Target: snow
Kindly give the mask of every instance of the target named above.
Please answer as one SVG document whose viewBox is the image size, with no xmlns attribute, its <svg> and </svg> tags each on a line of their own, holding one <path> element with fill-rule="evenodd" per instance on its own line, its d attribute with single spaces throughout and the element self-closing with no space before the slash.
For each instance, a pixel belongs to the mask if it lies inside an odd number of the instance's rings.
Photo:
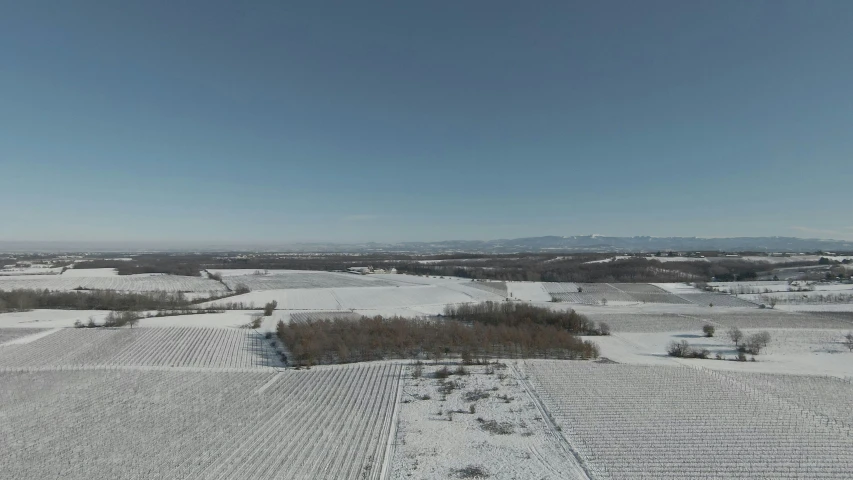
<svg viewBox="0 0 853 480">
<path fill-rule="evenodd" d="M 477 302 L 485 300 L 503 300 L 500 296 L 481 290 L 460 285 L 447 286 L 429 285 L 414 286 L 325 288 L 268 290 L 252 292 L 202 304 L 206 306 L 214 306 L 229 302 L 242 302 L 260 307 L 271 301 L 277 301 L 279 310 L 365 310 L 430 306 L 443 306 L 451 304 Z"/>
<path fill-rule="evenodd" d="M 60 310 L 43 309 L 21 312 L 10 312 L 0 314 L 0 328 L 49 328 L 72 327 L 76 320 L 86 324 L 90 317 L 94 319 L 96 323 L 101 324 L 104 318 L 109 312 L 101 310 Z"/>
<path fill-rule="evenodd" d="M 223 277 L 223 282 L 233 290 L 239 285 L 245 285 L 251 290 L 272 290 L 294 288 L 318 288 L 351 287 L 390 286 L 395 284 L 375 277 L 371 275 L 358 275 L 347 273 L 303 271 L 298 273 L 292 272 L 263 275 L 229 275 Z"/>
<path fill-rule="evenodd" d="M 511 298 L 519 300 L 538 302 L 551 302 L 551 296 L 546 290 L 540 282 L 507 282 L 507 287 L 510 294 Z"/>
<path fill-rule="evenodd" d="M 254 479 L 378 479 L 385 459 L 399 385 L 400 365 L 372 364 L 282 372 L 260 369 L 240 372 L 139 369 L 77 369 L 0 372 L 0 450 L 0 477 L 12 479 L 62 478 L 76 480 L 189 478 Z"/>
<path fill-rule="evenodd" d="M 65 271 L 62 275 L 64 277 L 72 277 L 76 278 L 81 277 L 112 277 L 118 275 L 117 270 L 113 268 L 78 269 L 72 268 Z"/>
<path fill-rule="evenodd" d="M 414 365 L 406 368 L 400 408 L 400 416 L 391 479 L 402 480 L 411 478 L 428 479 L 458 478 L 457 471 L 467 467 L 479 467 L 492 479 L 585 479 L 583 471 L 571 455 L 562 449 L 559 434 L 548 426 L 542 413 L 534 405 L 532 400 L 511 369 L 505 365 L 488 375 L 484 366 L 465 367 L 471 375 L 449 377 L 443 384 L 454 386 L 450 393 L 442 394 L 442 380 L 432 377 L 440 366 L 424 365 L 422 377 L 413 378 Z M 506 427 L 506 434 L 493 433 L 482 427 L 488 421 Z M 472 395 L 467 401 L 465 394 Z M 477 395 L 485 398 L 474 399 Z M 470 409 L 473 404 L 474 414 Z"/>
<path fill-rule="evenodd" d="M 840 342 L 849 330 L 839 329 L 781 329 L 767 328 L 761 329 L 741 328 L 745 336 L 762 331 L 770 332 L 771 340 L 766 349 L 756 356 L 756 362 L 741 362 L 714 360 L 714 355 L 719 354 L 732 361 L 738 353 L 726 336 L 727 328 L 718 326 L 715 338 L 705 338 L 698 330 L 646 333 L 618 332 L 608 337 L 589 337 L 600 346 L 602 356 L 619 363 L 645 365 L 691 365 L 713 370 L 727 370 L 790 374 L 824 375 L 845 378 L 853 378 L 853 356 Z M 710 350 L 710 359 L 679 359 L 667 356 L 667 346 L 670 342 L 685 340 L 693 347 Z"/>
<path fill-rule="evenodd" d="M 785 388 L 785 377 L 773 385 L 782 385 L 782 391 L 709 370 L 679 366 L 645 366 L 533 360 L 523 362 L 522 367 L 568 441 L 596 478 L 609 479 L 713 478 L 742 479 L 765 478 L 792 479 L 796 478 L 829 479 L 849 478 L 853 470 L 853 442 L 850 426 L 844 423 L 853 390 L 837 380 L 839 397 L 823 399 L 823 403 L 810 403 L 798 390 Z"/>
<path fill-rule="evenodd" d="M 80 277 L 63 275 L 44 276 L 0 276 L 0 290 L 28 289 L 47 290 L 71 290 L 79 288 L 94 290 L 109 290 L 143 292 L 156 291 L 179 292 L 225 292 L 227 288 L 219 282 L 201 277 L 176 276 L 161 274 L 147 274 L 122 276 L 114 275 L 86 276 Z"/>
<path fill-rule="evenodd" d="M 0 367 L 13 368 L 74 366 L 79 367 L 99 366 L 112 367 L 135 366 L 216 368 L 234 369 L 260 367 L 283 367 L 280 357 L 260 333 L 250 329 L 169 328 L 63 328 L 23 338 L 0 347 Z"/>
<path fill-rule="evenodd" d="M 59 275 L 63 267 L 32 266 L 30 267 L 18 267 L 10 266 L 0 270 L 0 276 L 13 276 L 36 275 Z"/>
</svg>

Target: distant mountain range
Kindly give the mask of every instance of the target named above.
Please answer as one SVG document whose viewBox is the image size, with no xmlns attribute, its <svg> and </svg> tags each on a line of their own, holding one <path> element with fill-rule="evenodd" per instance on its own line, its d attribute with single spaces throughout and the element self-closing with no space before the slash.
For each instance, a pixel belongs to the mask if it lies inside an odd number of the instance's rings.
<svg viewBox="0 0 853 480">
<path fill-rule="evenodd" d="M 195 251 L 200 252 L 223 251 L 305 252 L 322 252 L 365 253 L 374 252 L 428 254 L 449 253 L 588 252 L 651 252 L 671 250 L 675 251 L 778 252 L 801 252 L 832 251 L 853 252 L 853 241 L 814 239 L 805 239 L 793 237 L 740 237 L 718 238 L 680 237 L 614 237 L 591 235 L 587 236 L 548 236 L 480 241 L 454 240 L 433 242 L 367 243 L 340 244 L 336 243 L 260 244 L 241 244 L 234 242 L 200 243 L 184 242 L 17 242 L 0 241 L 0 252 L 98 252 Z"/>
</svg>

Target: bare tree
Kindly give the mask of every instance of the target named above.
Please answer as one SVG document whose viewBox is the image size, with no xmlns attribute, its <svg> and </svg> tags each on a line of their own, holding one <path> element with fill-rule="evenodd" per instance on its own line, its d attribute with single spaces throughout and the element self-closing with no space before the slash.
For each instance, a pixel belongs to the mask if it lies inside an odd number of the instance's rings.
<svg viewBox="0 0 853 480">
<path fill-rule="evenodd" d="M 264 316 L 271 316 L 274 310 L 276 309 L 277 305 L 277 301 L 273 300 L 273 301 L 266 303 L 264 307 Z"/>
<path fill-rule="evenodd" d="M 775 296 L 770 296 L 768 299 L 768 303 L 770 307 L 771 308 L 775 308 L 776 304 L 777 304 L 778 300 Z"/>
<path fill-rule="evenodd" d="M 715 332 L 715 327 L 712 325 L 708 324 L 703 326 L 702 330 L 705 336 L 710 338 L 714 336 Z"/>
<path fill-rule="evenodd" d="M 845 335 L 843 343 L 852 353 L 853 351 L 853 332 L 849 332 L 849 333 Z"/>
<path fill-rule="evenodd" d="M 741 340 L 742 340 L 744 335 L 740 329 L 736 327 L 732 327 L 727 333 L 731 341 L 737 346 L 739 345 Z"/>
</svg>

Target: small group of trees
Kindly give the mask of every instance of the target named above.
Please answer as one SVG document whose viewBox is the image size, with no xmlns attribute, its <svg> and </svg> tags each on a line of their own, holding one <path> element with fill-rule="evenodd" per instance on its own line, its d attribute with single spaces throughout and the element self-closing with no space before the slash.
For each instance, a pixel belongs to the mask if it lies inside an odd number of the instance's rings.
<svg viewBox="0 0 853 480">
<path fill-rule="evenodd" d="M 728 332 L 728 337 L 735 345 L 739 353 L 745 354 L 758 355 L 762 349 L 768 345 L 771 339 L 770 333 L 766 331 L 758 332 L 745 337 L 742 331 L 736 327 L 732 327 Z"/>
<path fill-rule="evenodd" d="M 110 311 L 104 319 L 102 327 L 119 327 L 128 326 L 131 328 L 137 324 L 142 317 L 138 312 L 128 311 Z M 98 326 L 95 322 L 93 317 L 89 317 L 88 323 L 85 324 L 79 320 L 75 321 L 74 326 L 77 328 L 93 328 Z"/>
<path fill-rule="evenodd" d="M 706 349 L 698 349 L 691 346 L 689 344 L 686 340 L 682 340 L 679 342 L 674 341 L 669 344 L 667 351 L 668 355 L 670 356 L 682 358 L 696 358 L 707 359 L 710 354 L 710 351 Z"/>
<path fill-rule="evenodd" d="M 271 316 L 273 312 L 277 307 L 277 301 L 273 300 L 273 301 L 266 303 L 264 307 L 264 316 Z"/>
<path fill-rule="evenodd" d="M 843 342 L 844 345 L 852 352 L 853 352 L 853 332 L 848 332 L 845 336 Z"/>
<path fill-rule="evenodd" d="M 311 365 L 329 363 L 344 363 L 395 358 L 439 360 L 450 356 L 474 359 L 497 358 L 551 358 L 574 359 L 598 358 L 598 347 L 592 342 L 583 340 L 557 326 L 531 323 L 505 324 L 467 323 L 450 319 L 430 321 L 397 317 L 388 318 L 378 317 L 363 317 L 359 320 L 341 319 L 315 320 L 286 324 L 280 321 L 277 328 L 278 336 L 291 353 L 295 365 Z"/>
</svg>

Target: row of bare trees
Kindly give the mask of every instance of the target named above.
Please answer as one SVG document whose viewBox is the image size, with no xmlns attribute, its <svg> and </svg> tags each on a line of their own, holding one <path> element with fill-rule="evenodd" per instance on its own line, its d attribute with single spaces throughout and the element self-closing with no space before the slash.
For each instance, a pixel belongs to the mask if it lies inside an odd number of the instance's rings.
<svg viewBox="0 0 853 480">
<path fill-rule="evenodd" d="M 137 293 L 108 290 L 93 290 L 59 291 L 21 289 L 8 291 L 0 290 L 0 311 L 9 310 L 48 309 L 103 310 L 128 311 L 135 310 L 179 309 L 189 307 L 190 303 L 182 293 L 158 292 Z"/>
<path fill-rule="evenodd" d="M 570 333 L 582 335 L 609 335 L 609 327 L 603 323 L 599 325 L 573 310 L 563 311 L 557 311 L 520 302 L 493 302 L 489 301 L 476 304 L 447 305 L 443 314 L 448 317 L 466 322 L 475 322 L 490 325 L 500 325 L 521 326 L 531 324 L 552 326 Z"/>
</svg>

